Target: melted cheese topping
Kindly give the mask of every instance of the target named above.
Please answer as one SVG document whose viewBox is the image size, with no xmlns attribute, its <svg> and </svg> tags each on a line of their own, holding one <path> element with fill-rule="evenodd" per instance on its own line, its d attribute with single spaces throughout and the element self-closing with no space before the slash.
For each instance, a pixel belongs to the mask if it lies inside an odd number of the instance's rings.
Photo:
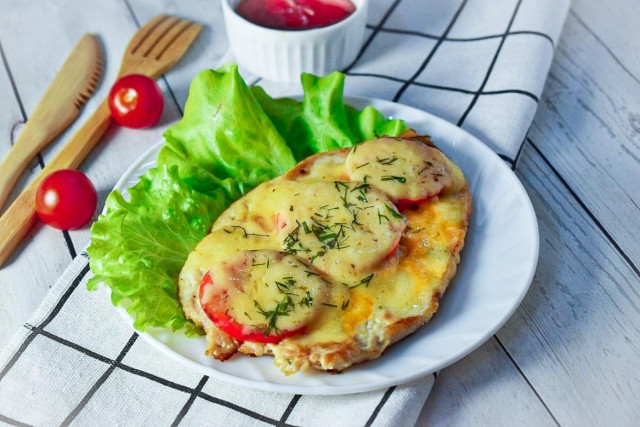
<svg viewBox="0 0 640 427">
<path fill-rule="evenodd" d="M 262 332 L 265 336 L 298 329 L 309 323 L 315 313 L 315 308 L 324 302 L 324 293 L 327 282 L 316 271 L 300 261 L 297 257 L 270 250 L 251 250 L 232 253 L 223 258 L 217 258 L 209 271 L 211 281 L 209 285 L 201 288 L 201 305 L 212 312 L 218 312 L 222 316 L 229 318 L 251 330 Z"/>
<path fill-rule="evenodd" d="M 288 374 L 311 364 L 327 369 L 340 369 L 364 359 L 376 357 L 394 340 L 399 339 L 403 334 L 390 335 L 388 329 L 404 319 L 421 318 L 423 323 L 433 314 L 440 296 L 455 272 L 459 251 L 463 245 L 470 211 L 470 202 L 464 177 L 459 168 L 442 154 L 432 155 L 443 164 L 437 169 L 448 174 L 438 195 L 404 211 L 400 219 L 387 210 L 387 206 L 397 213 L 395 208 L 378 188 L 382 181 L 367 180 L 366 202 L 358 200 L 360 181 L 335 184 L 345 178 L 345 150 L 306 161 L 287 175 L 262 184 L 232 205 L 214 224 L 212 234 L 203 240 L 189 258 L 180 277 L 199 281 L 216 259 L 222 259 L 238 251 L 250 249 L 271 249 L 301 256 L 302 262 L 315 268 L 329 279 L 324 291 L 324 296 L 304 334 L 287 338 L 277 345 L 256 348 L 249 343 L 243 344 L 245 351 L 256 354 L 271 353 L 276 356 L 275 363 Z M 343 243 L 354 242 L 354 247 L 336 249 L 340 236 L 329 249 L 310 226 L 312 218 L 322 214 L 333 206 L 333 221 L 347 224 L 353 220 L 353 205 L 363 221 Z M 398 154 L 407 147 L 394 139 L 383 139 L 389 158 L 398 157 L 398 167 L 407 161 L 406 170 L 414 170 L 418 164 Z M 330 354 L 345 345 L 358 347 L 361 355 L 351 360 L 332 362 Z M 292 246 L 286 238 L 297 228 L 298 244 Z M 391 256 L 386 256 L 398 239 L 400 243 Z M 331 227 L 328 234 L 338 234 L 339 227 Z M 206 325 L 208 320 L 201 316 L 195 321 Z M 380 147 L 376 147 L 374 157 L 381 158 Z M 324 247 L 325 254 L 312 258 Z M 304 220 L 309 227 L 310 233 L 305 232 Z M 311 248 L 308 254 L 302 247 Z M 359 152 L 368 143 L 359 146 Z"/>
<path fill-rule="evenodd" d="M 451 185 L 452 177 L 446 157 L 437 149 L 416 141 L 390 138 L 382 138 L 357 145 L 350 151 L 345 162 L 345 168 L 351 180 L 363 180 L 368 176 L 370 183 L 383 191 L 394 200 L 421 200 L 437 194 L 444 188 Z"/>
<path fill-rule="evenodd" d="M 399 240 L 406 223 L 393 204 L 386 196 L 368 185 L 360 182 L 328 181 L 301 181 L 275 180 L 260 185 L 245 197 L 230 207 L 214 224 L 214 228 L 238 229 L 251 235 L 261 234 L 270 241 L 270 248 L 297 255 L 311 265 L 343 282 L 354 285 L 364 279 L 393 249 Z"/>
</svg>

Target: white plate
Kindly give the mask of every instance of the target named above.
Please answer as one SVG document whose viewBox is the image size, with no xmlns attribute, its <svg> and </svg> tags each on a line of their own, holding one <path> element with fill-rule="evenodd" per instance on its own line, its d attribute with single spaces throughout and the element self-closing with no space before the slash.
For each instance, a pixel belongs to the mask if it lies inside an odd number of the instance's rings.
<svg viewBox="0 0 640 427">
<path fill-rule="evenodd" d="M 274 366 L 272 357 L 254 358 L 238 355 L 223 363 L 205 356 L 206 341 L 204 337 L 192 338 L 163 329 L 149 330 L 141 335 L 160 350 L 207 375 L 243 386 L 270 391 L 304 394 L 331 395 L 369 391 L 414 380 L 450 365 L 475 349 L 493 335 L 515 311 L 529 288 L 537 264 L 539 240 L 536 216 L 526 192 L 514 174 L 496 154 L 474 137 L 450 123 L 420 110 L 394 103 L 375 99 L 349 98 L 348 103 L 360 109 L 370 104 L 386 116 L 404 119 L 411 128 L 430 135 L 434 141 L 463 171 L 469 183 L 473 200 L 473 212 L 458 272 L 442 300 L 441 306 L 431 321 L 412 335 L 390 347 L 380 358 L 350 368 L 341 374 L 305 372 L 287 376 Z M 124 190 L 137 182 L 137 177 L 154 165 L 161 142 L 150 149 L 124 173 L 114 188 Z M 124 310 L 120 310 L 130 324 L 131 320 Z"/>
</svg>

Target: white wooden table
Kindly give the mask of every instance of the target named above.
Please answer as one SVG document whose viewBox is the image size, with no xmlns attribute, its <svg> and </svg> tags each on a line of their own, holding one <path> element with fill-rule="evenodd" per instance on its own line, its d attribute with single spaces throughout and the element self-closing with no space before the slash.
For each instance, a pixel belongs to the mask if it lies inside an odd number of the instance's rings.
<svg viewBox="0 0 640 427">
<path fill-rule="evenodd" d="M 532 200 L 539 219 L 541 242 L 539 265 L 531 290 L 513 317 L 493 338 L 463 360 L 442 371 L 420 417 L 419 425 L 515 425 L 640 425 L 640 42 L 640 3 L 636 0 L 574 0 L 533 125 L 516 170 Z M 101 203 L 126 167 L 160 137 L 165 128 L 180 117 L 191 78 L 200 69 L 214 67 L 224 61 L 227 45 L 217 0 L 177 2 L 171 0 L 31 1 L 0 0 L 0 156 L 4 155 L 63 60 L 82 34 L 89 31 L 101 35 L 107 64 L 103 83 L 76 123 L 59 140 L 43 152 L 19 184 L 21 188 L 42 167 L 106 96 L 126 43 L 140 23 L 161 12 L 173 13 L 209 24 L 180 65 L 161 80 L 166 106 L 160 125 L 140 132 L 113 127 L 82 167 L 97 187 Z M 7 344 L 14 330 L 26 322 L 73 256 L 89 242 L 88 228 L 63 233 L 38 224 L 7 266 L 0 270 L 0 348 Z"/>
</svg>

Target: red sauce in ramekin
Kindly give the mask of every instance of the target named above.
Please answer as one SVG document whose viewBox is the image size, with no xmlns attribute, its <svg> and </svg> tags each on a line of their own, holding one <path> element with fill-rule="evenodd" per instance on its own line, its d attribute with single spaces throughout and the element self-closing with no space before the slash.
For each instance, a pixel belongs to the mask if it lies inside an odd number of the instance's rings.
<svg viewBox="0 0 640 427">
<path fill-rule="evenodd" d="M 236 12 L 241 16 L 251 22 L 264 27 L 288 30 L 300 30 L 323 27 L 336 23 L 345 19 L 355 11 L 355 5 L 349 0 L 241 0 L 236 8 Z"/>
</svg>

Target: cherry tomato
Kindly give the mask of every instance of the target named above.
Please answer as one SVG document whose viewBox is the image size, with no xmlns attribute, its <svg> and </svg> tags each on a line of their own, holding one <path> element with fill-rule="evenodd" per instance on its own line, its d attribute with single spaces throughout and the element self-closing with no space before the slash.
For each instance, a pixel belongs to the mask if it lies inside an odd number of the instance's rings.
<svg viewBox="0 0 640 427">
<path fill-rule="evenodd" d="M 97 193 L 90 180 L 80 171 L 68 169 L 64 169 L 53 172 L 42 181 L 36 193 L 36 212 L 43 222 L 55 228 L 66 230 L 79 228 L 88 222 L 92 217 L 97 205 Z"/>
<path fill-rule="evenodd" d="M 113 86 L 109 95 L 109 105 L 113 119 L 119 124 L 126 127 L 135 128 L 141 128 L 148 127 L 156 123 L 162 114 L 163 108 L 163 98 L 162 93 L 156 82 L 144 75 L 138 74 L 132 74 L 120 78 Z"/>
<path fill-rule="evenodd" d="M 249 341 L 263 343 L 276 343 L 286 338 L 303 333 L 306 329 L 304 326 L 300 328 L 291 330 L 282 330 L 277 334 L 273 331 L 266 336 L 262 331 L 248 325 L 242 324 L 228 314 L 224 300 L 227 294 L 223 293 L 219 297 L 207 304 L 203 304 L 203 310 L 212 322 L 221 330 L 231 337 L 239 341 Z M 213 280 L 209 272 L 204 275 L 201 282 L 199 292 L 201 301 L 206 287 L 213 286 Z"/>
</svg>

